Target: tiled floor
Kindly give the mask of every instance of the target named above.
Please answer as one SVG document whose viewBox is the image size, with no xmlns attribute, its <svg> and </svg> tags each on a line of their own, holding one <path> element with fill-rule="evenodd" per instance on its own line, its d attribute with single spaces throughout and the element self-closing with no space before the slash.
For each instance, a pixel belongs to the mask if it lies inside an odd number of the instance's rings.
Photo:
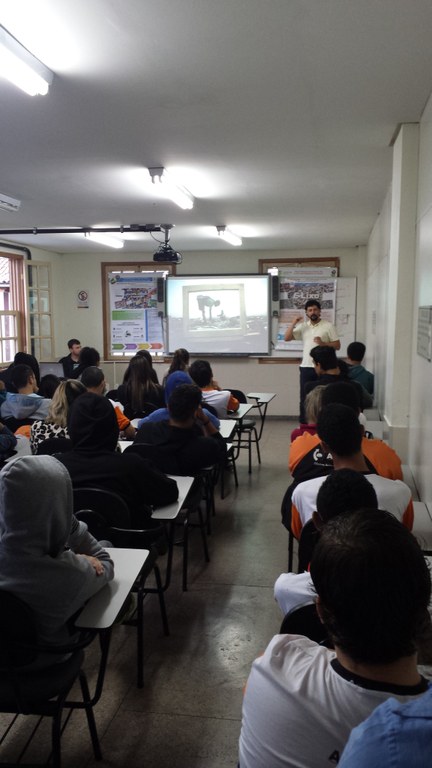
<svg viewBox="0 0 432 768">
<path fill-rule="evenodd" d="M 236 492 L 229 478 L 230 493 L 223 502 L 216 493 L 216 516 L 209 541 L 211 562 L 204 564 L 198 532 L 191 538 L 189 592 L 181 592 L 181 554 L 177 551 L 172 584 L 166 595 L 171 634 L 168 638 L 162 634 L 157 599 L 153 596 L 146 599 L 145 686 L 140 690 L 136 688 L 136 636 L 133 627 L 119 626 L 114 629 L 108 670 L 102 698 L 96 708 L 96 718 L 104 757 L 102 765 L 111 767 L 146 768 L 234 768 L 237 763 L 237 746 L 241 716 L 242 690 L 252 662 L 279 628 L 281 617 L 273 599 L 272 587 L 276 576 L 287 567 L 287 534 L 280 522 L 280 503 L 288 483 L 287 456 L 291 424 L 287 421 L 267 420 L 261 443 L 262 465 L 258 466 L 254 457 L 253 475 L 248 476 L 246 450 L 238 461 L 239 487 Z M 75 711 L 62 739 L 64 768 L 82 768 L 94 764 L 84 714 Z M 17 761 L 18 748 L 28 730 L 30 718 L 26 718 L 0 748 L 0 762 Z M 49 734 L 37 735 L 24 758 L 25 763 L 40 761 L 49 751 Z M 91 672 L 96 665 L 96 653 L 90 653 L 86 663 Z"/>
</svg>

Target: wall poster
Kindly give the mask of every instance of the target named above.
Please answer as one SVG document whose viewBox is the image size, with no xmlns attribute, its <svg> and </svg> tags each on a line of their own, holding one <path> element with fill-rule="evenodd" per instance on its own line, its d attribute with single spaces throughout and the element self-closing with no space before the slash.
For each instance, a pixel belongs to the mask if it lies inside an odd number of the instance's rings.
<svg viewBox="0 0 432 768">
<path fill-rule="evenodd" d="M 280 297 L 280 313 L 275 348 L 281 350 L 287 350 L 300 353 L 302 349 L 302 341 L 284 342 L 284 335 L 287 328 L 299 314 L 304 314 L 304 303 L 310 299 L 317 299 L 321 306 L 323 319 L 335 324 L 336 308 L 336 285 L 337 269 L 332 267 L 281 267 L 279 271 Z"/>
<path fill-rule="evenodd" d="M 110 333 L 109 354 L 113 356 L 125 355 L 130 356 L 143 349 L 162 354 L 164 350 L 163 316 L 161 317 L 158 309 L 157 294 L 157 280 L 161 273 L 150 274 L 119 272 L 108 272 L 109 296 Z"/>
</svg>

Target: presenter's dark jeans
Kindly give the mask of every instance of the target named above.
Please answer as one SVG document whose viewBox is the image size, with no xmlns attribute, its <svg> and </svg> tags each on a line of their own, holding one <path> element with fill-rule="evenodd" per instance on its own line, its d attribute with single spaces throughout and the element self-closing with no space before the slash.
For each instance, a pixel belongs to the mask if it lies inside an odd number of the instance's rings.
<svg viewBox="0 0 432 768">
<path fill-rule="evenodd" d="M 304 402 L 306 394 L 305 392 L 305 388 L 308 383 L 317 380 L 317 376 L 314 368 L 308 367 L 299 367 L 300 375 L 300 423 L 306 423 L 306 417 L 304 407 Z"/>
</svg>

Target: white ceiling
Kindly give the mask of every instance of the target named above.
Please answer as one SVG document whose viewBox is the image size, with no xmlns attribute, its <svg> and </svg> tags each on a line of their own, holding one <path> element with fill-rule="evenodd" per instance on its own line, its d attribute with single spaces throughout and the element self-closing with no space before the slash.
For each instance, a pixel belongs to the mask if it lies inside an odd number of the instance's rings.
<svg viewBox="0 0 432 768">
<path fill-rule="evenodd" d="M 243 250 L 347 247 L 366 243 L 391 178 L 391 139 L 399 123 L 418 121 L 432 87 L 432 0 L 37 0 L 10 0 L 0 5 L 0 22 L 56 74 L 48 96 L 29 97 L 0 78 L 0 192 L 23 201 L 19 213 L 0 212 L 0 229 L 174 223 L 171 242 L 175 249 L 209 251 L 231 248 L 217 239 L 215 225 L 224 223 L 243 236 Z M 194 210 L 185 212 L 154 194 L 146 167 L 163 165 L 179 176 L 196 198 Z M 98 252 L 107 250 L 76 235 L 0 236 L 0 238 L 60 252 Z M 149 234 L 128 239 L 124 252 L 136 253 L 153 249 Z"/>
</svg>

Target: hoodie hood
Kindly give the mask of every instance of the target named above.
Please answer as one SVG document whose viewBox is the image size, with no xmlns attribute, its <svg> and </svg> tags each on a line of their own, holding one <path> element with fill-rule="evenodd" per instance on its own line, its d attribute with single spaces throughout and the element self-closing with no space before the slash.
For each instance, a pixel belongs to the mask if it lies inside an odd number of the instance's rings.
<svg viewBox="0 0 432 768">
<path fill-rule="evenodd" d="M 71 480 L 65 467 L 51 456 L 24 456 L 10 461 L 0 473 L 0 561 L 6 549 L 12 557 L 15 551 L 19 556 L 42 557 L 46 555 L 53 557 L 63 551 L 71 528 L 73 505 Z"/>
<path fill-rule="evenodd" d="M 73 446 L 74 451 L 96 453 L 107 451 L 113 452 L 116 447 L 119 435 L 118 425 L 115 411 L 110 401 L 102 396 L 89 392 L 83 394 L 74 401 L 70 409 L 68 419 L 68 430 Z"/>
<path fill-rule="evenodd" d="M 169 397 L 172 393 L 179 385 L 186 384 L 192 384 L 193 382 L 190 376 L 186 372 L 182 371 L 176 371 L 169 375 L 166 382 L 165 387 L 165 401 L 168 406 Z"/>
</svg>

